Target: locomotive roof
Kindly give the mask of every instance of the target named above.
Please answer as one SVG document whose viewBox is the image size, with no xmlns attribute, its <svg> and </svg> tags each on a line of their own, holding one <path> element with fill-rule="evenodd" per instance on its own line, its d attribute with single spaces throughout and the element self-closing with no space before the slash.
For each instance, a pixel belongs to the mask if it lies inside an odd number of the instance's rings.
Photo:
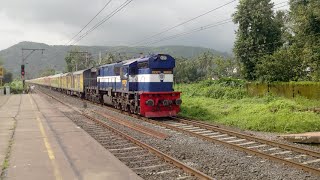
<svg viewBox="0 0 320 180">
<path fill-rule="evenodd" d="M 78 71 L 72 73 L 74 74 L 81 74 L 85 71 L 89 69 L 83 69 L 85 70 L 82 70 Z"/>
<path fill-rule="evenodd" d="M 150 59 L 150 57 L 160 55 L 160 54 L 153 54 L 155 55 L 150 55 L 140 58 L 135 58 L 131 59 L 118 62 L 109 64 L 107 64 L 99 66 L 100 67 L 104 67 L 116 65 L 128 65 L 136 61 L 139 62 L 141 62 L 146 61 Z M 161 54 L 163 55 L 164 55 L 166 54 Z"/>
</svg>

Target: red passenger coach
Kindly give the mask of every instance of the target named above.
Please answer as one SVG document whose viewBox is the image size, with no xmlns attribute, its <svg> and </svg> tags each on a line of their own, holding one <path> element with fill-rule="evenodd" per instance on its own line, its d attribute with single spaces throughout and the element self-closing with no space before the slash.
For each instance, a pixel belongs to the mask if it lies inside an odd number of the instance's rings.
<svg viewBox="0 0 320 180">
<path fill-rule="evenodd" d="M 147 117 L 169 117 L 176 116 L 177 114 L 180 110 L 180 106 L 182 102 L 180 98 L 180 92 L 157 92 L 159 93 L 153 92 L 144 92 L 140 94 L 140 115 Z"/>
</svg>

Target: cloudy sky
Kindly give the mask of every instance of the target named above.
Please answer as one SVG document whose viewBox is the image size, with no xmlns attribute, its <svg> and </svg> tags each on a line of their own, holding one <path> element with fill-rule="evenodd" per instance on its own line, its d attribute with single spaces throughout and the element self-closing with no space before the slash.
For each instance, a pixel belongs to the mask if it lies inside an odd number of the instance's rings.
<svg viewBox="0 0 320 180">
<path fill-rule="evenodd" d="M 28 41 L 41 42 L 53 45 L 64 45 L 88 23 L 89 21 L 109 0 L 19 0 L 1 0 L 0 11 L 0 50 L 7 48 L 21 41 Z M 81 45 L 127 45 L 135 43 L 173 26 L 227 3 L 233 0 L 133 0 L 130 4 L 117 14 L 94 31 L 77 43 Z M 231 22 L 206 30 L 166 41 L 162 41 L 158 43 L 151 44 L 146 41 L 140 44 L 145 46 L 176 45 L 199 46 L 213 48 L 217 50 L 230 52 L 232 48 L 235 37 L 236 26 Z M 230 18 L 233 13 L 239 0 L 231 4 L 189 23 L 183 25 L 157 37 L 153 41 L 177 34 L 187 32 L 193 29 L 216 23 Z M 104 18 L 127 0 L 113 0 L 106 8 L 82 33 L 89 29 Z M 277 9 L 286 9 L 286 0 L 273 0 L 274 4 L 285 3 L 277 5 Z"/>
</svg>

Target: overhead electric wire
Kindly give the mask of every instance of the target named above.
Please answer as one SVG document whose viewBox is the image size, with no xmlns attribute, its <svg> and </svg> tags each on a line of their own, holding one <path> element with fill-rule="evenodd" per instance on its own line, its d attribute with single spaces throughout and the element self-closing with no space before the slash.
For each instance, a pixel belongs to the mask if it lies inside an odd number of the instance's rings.
<svg viewBox="0 0 320 180">
<path fill-rule="evenodd" d="M 193 29 L 189 31 L 180 33 L 170 36 L 157 40 L 152 41 L 146 44 L 154 44 L 164 41 L 180 37 L 181 36 L 187 35 L 197 32 L 212 28 L 225 24 L 232 22 L 232 18 L 231 18 L 218 22 L 210 24 L 197 28 Z"/>
<path fill-rule="evenodd" d="M 200 27 L 201 28 L 196 28 L 192 30 L 185 32 L 177 34 L 162 38 L 162 39 L 155 40 L 148 43 L 146 44 L 156 44 L 156 43 L 172 39 L 177 38 L 181 36 L 188 35 L 197 32 L 201 31 L 222 25 L 232 22 L 232 18 L 231 18 L 215 23 Z M 278 3 L 273 6 L 276 6 L 285 3 L 289 2 L 288 1 L 284 1 L 279 3 Z M 286 5 L 278 7 L 274 8 L 276 9 L 280 8 L 286 6 L 288 5 Z"/>
<path fill-rule="evenodd" d="M 90 33 L 100 26 L 101 25 L 112 17 L 120 11 L 134 0 L 126 0 L 125 2 L 121 4 L 118 8 L 109 14 L 102 20 L 94 26 L 89 30 L 87 31 L 79 37 L 72 43 L 67 46 L 72 46 L 74 45 L 85 37 Z M 58 56 L 60 54 L 56 54 L 56 55 L 48 59 L 52 59 Z M 79 32 L 78 36 L 80 34 Z"/>
<path fill-rule="evenodd" d="M 177 34 L 162 38 L 162 39 L 152 41 L 146 44 L 156 44 L 156 43 L 172 39 L 177 38 L 181 36 L 188 35 L 197 32 L 201 31 L 222 25 L 232 22 L 232 18 L 231 18 L 215 23 L 203 26 L 199 28 L 196 28 L 187 32 L 185 32 Z M 288 1 L 284 1 L 279 3 L 278 3 L 273 6 L 276 6 L 285 3 L 289 2 Z M 286 6 L 288 5 L 282 5 L 284 6 L 276 7 L 275 9 L 281 8 Z"/>
<path fill-rule="evenodd" d="M 228 19 L 223 21 L 231 20 L 227 22 L 223 22 L 211 24 L 194 29 L 193 30 L 177 34 L 166 37 L 156 40 L 152 40 L 146 43 L 147 44 L 156 44 L 156 43 L 172 39 L 177 38 L 181 36 L 192 34 L 192 33 L 208 29 L 218 26 L 226 24 L 232 22 L 232 18 Z M 191 19 L 178 24 L 178 25 L 172 27 L 161 32 L 148 37 L 138 42 L 138 43 L 139 44 L 155 37 L 161 34 L 163 34 L 177 27 L 181 24 L 182 25 L 198 18 L 204 15 L 209 13 L 210 11 L 207 12 L 201 15 L 195 17 Z M 288 3 L 288 1 L 284 1 L 282 2 L 276 3 L 273 8 L 277 9 L 280 8 L 287 6 L 287 4 L 283 6 L 279 7 L 274 7 L 281 4 Z M 233 2 L 234 1 L 232 1 L 216 8 L 215 9 L 223 7 Z M 137 43 L 131 43 L 133 44 L 129 44 L 129 46 L 132 45 L 137 44 Z M 114 51 L 114 52 L 118 52 L 121 48 L 119 49 Z M 213 11 L 212 9 L 211 11 Z"/>
<path fill-rule="evenodd" d="M 174 29 L 188 23 L 197 19 L 211 13 L 228 5 L 236 1 L 237 0 L 233 0 L 229 2 L 222 5 L 211 10 L 197 16 L 185 21 L 173 26 L 166 29 L 162 31 L 152 35 L 148 37 L 143 39 L 143 40 L 133 43 L 131 44 L 134 45 L 139 44 L 146 41 L 147 40 L 155 37 L 165 33 Z"/>
<path fill-rule="evenodd" d="M 109 0 L 97 14 L 83 27 L 78 33 L 71 38 L 71 41 L 70 39 L 68 43 L 65 44 L 67 45 L 71 42 L 72 42 L 74 38 L 75 38 L 89 25 L 102 11 L 110 4 L 112 0 Z"/>
<path fill-rule="evenodd" d="M 125 7 L 130 4 L 133 0 L 127 0 L 123 3 L 115 10 L 108 15 L 102 20 L 90 29 L 79 37 L 73 44 L 73 45 L 80 41 L 81 40 L 89 34 L 100 26 L 104 23 L 110 19 L 116 14 L 119 12 Z"/>
<path fill-rule="evenodd" d="M 194 29 L 189 31 L 177 34 L 162 38 L 163 39 L 155 40 L 148 43 L 152 43 L 153 44 L 164 41 L 180 37 L 181 36 L 188 35 L 196 32 L 201 31 L 215 27 L 232 22 L 231 18 L 222 21 L 197 28 Z M 105 22 L 111 18 L 113 16 L 120 11 L 130 3 L 134 0 L 127 0 L 115 10 L 111 13 L 105 18 L 79 37 L 74 44 L 78 42 L 88 35 L 90 33 L 100 26 Z M 148 37 L 139 42 L 139 43 L 144 42 L 148 39 L 165 33 L 180 26 L 195 20 L 201 17 L 214 11 L 230 4 L 237 0 L 233 0 L 223 5 L 209 11 L 200 15 L 183 22 L 154 35 L 152 37 Z M 284 1 L 274 5 L 274 6 L 288 2 L 289 1 Z M 283 5 L 285 6 L 277 7 L 276 9 L 283 7 L 288 5 Z M 115 51 L 114 52 L 118 52 L 121 48 Z"/>
</svg>

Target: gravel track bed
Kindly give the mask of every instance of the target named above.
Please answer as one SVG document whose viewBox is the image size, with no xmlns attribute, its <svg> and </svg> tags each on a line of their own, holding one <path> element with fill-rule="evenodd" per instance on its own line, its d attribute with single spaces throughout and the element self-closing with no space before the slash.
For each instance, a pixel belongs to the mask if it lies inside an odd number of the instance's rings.
<svg viewBox="0 0 320 180">
<path fill-rule="evenodd" d="M 93 110 L 103 111 L 110 114 L 145 126 L 167 134 L 170 136 L 165 140 L 159 140 L 124 127 L 106 119 L 98 115 L 95 116 L 105 120 L 109 124 L 123 132 L 127 133 L 140 140 L 176 158 L 190 166 L 199 170 L 208 175 L 218 179 L 311 179 L 319 179 L 320 177 L 309 173 L 304 172 L 288 166 L 273 162 L 269 160 L 254 156 L 219 145 L 179 133 L 130 117 L 121 114 L 93 104 L 87 103 L 87 108 L 83 109 L 83 104 L 81 100 L 48 90 L 45 90 L 49 93 L 82 110 L 89 112 Z M 272 140 L 277 135 L 272 135 L 268 133 L 251 132 L 245 131 L 248 133 Z M 308 147 L 312 149 L 318 149 L 318 147 Z M 305 147 L 305 145 L 297 145 L 301 147 Z M 238 130 L 238 132 L 244 132 L 239 130 Z"/>
</svg>

